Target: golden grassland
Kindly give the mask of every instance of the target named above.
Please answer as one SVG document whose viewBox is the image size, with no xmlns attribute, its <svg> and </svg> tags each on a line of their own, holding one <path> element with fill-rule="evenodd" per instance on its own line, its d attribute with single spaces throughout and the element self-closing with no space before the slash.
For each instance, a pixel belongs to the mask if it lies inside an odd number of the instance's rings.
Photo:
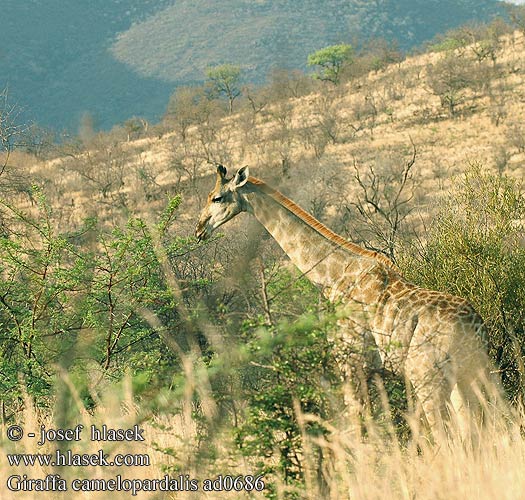
<svg viewBox="0 0 525 500">
<path fill-rule="evenodd" d="M 522 499 L 524 490 L 525 444 L 522 435 L 524 417 L 516 414 L 511 423 L 507 416 L 497 416 L 489 427 L 469 429 L 479 438 L 474 445 L 466 442 L 456 433 L 436 437 L 431 444 L 422 433 L 418 439 L 400 445 L 393 428 L 380 428 L 371 418 L 365 419 L 366 438 L 357 437 L 351 431 L 351 422 L 343 420 L 337 424 L 324 422 L 332 432 L 328 440 L 313 440 L 305 436 L 303 460 L 305 464 L 306 490 L 296 490 L 271 476 L 263 477 L 263 481 L 273 480 L 276 498 L 284 498 L 295 491 L 303 498 L 376 500 L 388 498 L 397 499 Z M 218 499 L 263 498 L 265 492 L 203 491 L 203 481 L 229 475 L 236 477 L 253 475 L 255 461 L 240 455 L 227 429 L 219 430 L 208 443 L 199 443 L 189 401 L 183 401 L 184 411 L 180 417 L 154 418 L 142 413 L 133 396 L 129 378 L 117 387 L 109 388 L 93 415 L 85 411 L 77 395 L 78 422 L 88 429 L 93 425 L 100 429 L 103 423 L 109 428 L 131 428 L 137 423 L 144 431 L 145 443 L 102 443 L 89 440 L 86 430 L 82 440 L 63 447 L 79 454 L 96 454 L 101 447 L 111 458 L 118 454 L 148 455 L 150 466 L 108 467 L 85 467 L 7 466 L 5 456 L 9 453 L 36 453 L 34 439 L 25 437 L 15 444 L 3 439 L 1 449 L 3 466 L 1 470 L 2 498 L 60 498 L 73 493 L 76 498 L 131 498 L 130 491 L 114 492 L 70 491 L 73 479 L 114 479 L 117 475 L 130 480 L 161 479 L 167 474 L 173 478 L 197 479 L 198 491 L 156 492 L 139 491 L 136 498 Z M 69 493 L 26 491 L 9 493 L 4 486 L 9 476 L 14 474 L 34 479 L 56 474 L 67 481 Z M 39 429 L 42 424 L 51 429 L 60 427 L 55 415 L 38 415 L 28 400 L 20 422 L 27 431 Z M 214 459 L 197 456 L 196 451 L 213 447 L 219 452 Z M 296 407 L 296 416 L 301 425 L 318 417 L 304 414 Z M 38 449 L 38 453 L 55 453 L 57 443 L 48 443 Z M 319 449 L 325 458 L 321 482 L 318 467 Z M 418 425 L 415 420 L 409 420 L 416 433 Z M 62 382 L 72 388 L 64 374 Z"/>
<path fill-rule="evenodd" d="M 418 153 L 414 170 L 418 187 L 414 203 L 421 212 L 428 213 L 451 184 L 451 179 L 473 163 L 481 163 L 484 169 L 522 179 L 525 154 L 523 123 L 525 116 L 525 41 L 522 34 L 516 32 L 501 39 L 496 70 L 482 90 L 463 89 L 460 94 L 456 115 L 451 117 L 429 85 L 428 70 L 446 56 L 442 52 L 422 54 L 351 81 L 336 88 L 326 85 L 304 96 L 271 102 L 255 113 L 246 106 L 231 117 L 211 116 L 188 129 L 186 139 L 182 140 L 176 124 L 172 123 L 145 138 L 128 141 L 107 135 L 93 140 L 89 150 L 65 151 L 52 160 L 41 161 L 21 154 L 13 155 L 13 163 L 24 180 L 30 178 L 43 185 L 56 216 L 65 227 L 76 227 L 88 214 L 111 223 L 124 221 L 130 214 L 141 216 L 159 211 L 167 194 L 182 191 L 184 202 L 178 222 L 182 233 L 190 233 L 213 171 L 211 164 L 218 162 L 232 168 L 248 164 L 253 175 L 274 183 L 308 210 L 318 198 L 326 205 L 325 222 L 329 224 L 339 202 L 354 197 L 357 187 L 353 171 L 365 172 L 372 165 L 378 170 L 396 168 L 409 160 L 414 145 Z M 474 62 L 467 48 L 455 52 L 452 57 L 463 58 Z M 487 70 L 493 65 L 487 60 L 472 66 Z M 19 202 L 29 207 L 27 194 L 19 195 Z M 284 165 L 292 167 L 284 173 Z"/>
</svg>

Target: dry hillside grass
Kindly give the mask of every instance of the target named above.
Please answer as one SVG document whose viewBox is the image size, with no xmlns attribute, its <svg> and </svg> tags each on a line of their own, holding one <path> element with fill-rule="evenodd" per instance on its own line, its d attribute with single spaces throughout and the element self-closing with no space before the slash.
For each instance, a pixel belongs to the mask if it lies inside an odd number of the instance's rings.
<svg viewBox="0 0 525 500">
<path fill-rule="evenodd" d="M 522 126 L 525 110 L 525 83 L 524 36 L 517 32 L 501 41 L 494 73 L 479 73 L 480 89 L 465 88 L 461 94 L 456 116 L 450 116 L 430 86 L 427 75 L 430 67 L 446 56 L 440 52 L 414 57 L 336 88 L 326 85 L 309 95 L 268 103 L 258 114 L 247 108 L 231 117 L 219 118 L 212 115 L 200 125 L 190 127 L 187 139 L 183 142 L 177 129 L 161 131 L 158 135 L 128 142 L 108 136 L 93 141 L 91 150 L 72 152 L 44 162 L 25 157 L 12 160 L 21 176 L 30 175 L 44 183 L 52 204 L 67 224 L 76 224 L 88 214 L 111 218 L 132 213 L 142 214 L 154 212 L 164 193 L 184 192 L 183 219 L 195 221 L 200 199 L 195 198 L 195 187 L 212 174 L 211 163 L 220 162 L 231 167 L 250 164 L 252 174 L 280 185 L 286 192 L 310 209 L 312 200 L 325 198 L 327 209 L 355 193 L 354 164 L 363 173 L 371 164 L 380 170 L 399 166 L 410 159 L 413 143 L 418 152 L 414 169 L 419 187 L 418 205 L 428 207 L 440 192 L 448 187 L 453 176 L 463 171 L 469 163 L 482 163 L 484 169 L 522 178 L 525 155 L 525 132 Z M 489 60 L 477 63 L 465 48 L 454 55 L 459 65 L 466 59 L 472 62 L 473 69 L 491 69 Z"/>
</svg>

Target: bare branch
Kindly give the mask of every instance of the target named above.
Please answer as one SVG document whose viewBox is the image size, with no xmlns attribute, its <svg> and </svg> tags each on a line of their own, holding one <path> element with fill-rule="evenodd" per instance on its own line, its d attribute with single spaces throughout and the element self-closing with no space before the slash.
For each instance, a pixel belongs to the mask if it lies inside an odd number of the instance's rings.
<svg viewBox="0 0 525 500">
<path fill-rule="evenodd" d="M 369 165 L 365 174 L 361 173 L 356 161 L 354 161 L 354 178 L 359 188 L 358 193 L 353 200 L 347 200 L 345 210 L 361 240 L 360 242 L 369 248 L 385 254 L 395 262 L 396 258 L 395 252 L 400 229 L 403 222 L 413 210 L 409 205 L 414 196 L 415 186 L 413 175 L 413 169 L 417 155 L 417 149 L 411 137 L 412 154 L 409 160 L 403 165 L 402 169 L 389 169 L 383 172 L 378 170 L 376 165 Z M 356 228 L 355 218 L 360 219 L 360 227 Z"/>
<path fill-rule="evenodd" d="M 24 133 L 28 127 L 24 125 L 20 124 L 20 120 L 21 108 L 10 102 L 7 87 L 0 92 L 0 146 L 3 153 L 3 159 L 0 163 L 0 176 L 4 173 L 8 165 L 11 153 L 16 147 L 21 145 L 21 140 Z"/>
</svg>

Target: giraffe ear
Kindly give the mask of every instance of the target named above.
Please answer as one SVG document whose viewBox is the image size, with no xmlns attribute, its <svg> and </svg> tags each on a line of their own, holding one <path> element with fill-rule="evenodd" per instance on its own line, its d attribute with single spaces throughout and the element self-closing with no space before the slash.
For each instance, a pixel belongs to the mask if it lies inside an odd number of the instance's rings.
<svg viewBox="0 0 525 500">
<path fill-rule="evenodd" d="M 248 166 L 243 166 L 245 167 L 240 168 L 235 175 L 235 176 L 232 181 L 232 189 L 234 190 L 239 188 L 246 184 L 248 180 L 249 174 L 249 170 Z"/>
</svg>

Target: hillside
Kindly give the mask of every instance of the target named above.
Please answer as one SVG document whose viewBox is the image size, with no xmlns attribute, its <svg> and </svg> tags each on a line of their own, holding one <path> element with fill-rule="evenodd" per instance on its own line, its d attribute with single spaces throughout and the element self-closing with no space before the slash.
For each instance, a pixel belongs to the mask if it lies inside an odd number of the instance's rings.
<svg viewBox="0 0 525 500">
<path fill-rule="evenodd" d="M 226 118 L 220 106 L 204 111 L 194 108 L 194 124 L 182 135 L 177 121 L 168 124 L 165 133 L 127 142 L 124 135 L 102 135 L 94 140 L 91 150 L 67 150 L 67 156 L 33 164 L 30 170 L 71 200 L 71 207 L 62 206 L 60 211 L 78 222 L 87 213 L 107 213 L 118 218 L 131 211 L 142 214 L 152 211 L 163 198 L 162 193 L 182 190 L 185 196 L 183 220 L 189 221 L 185 231 L 190 232 L 196 216 L 197 200 L 202 200 L 201 181 L 209 184 L 212 168 L 208 165 L 216 162 L 232 166 L 250 164 L 253 175 L 276 180 L 310 210 L 320 200 L 324 210 L 316 215 L 327 217 L 328 224 L 344 231 L 343 221 L 339 217 L 347 199 L 358 189 L 354 176 L 354 164 L 365 171 L 371 166 L 385 172 L 398 169 L 411 158 L 413 143 L 417 151 L 416 161 L 418 206 L 427 212 L 432 206 L 432 199 L 449 186 L 450 179 L 472 163 L 481 162 L 486 169 L 504 172 L 518 178 L 523 177 L 524 143 L 521 121 L 525 115 L 525 71 L 520 54 L 525 46 L 523 36 L 517 32 L 500 40 L 495 67 L 488 59 L 478 64 L 471 49 L 461 49 L 452 57 L 457 71 L 467 72 L 473 80 L 471 85 L 457 91 L 457 108 L 452 116 L 431 84 L 432 70 L 445 71 L 447 67 L 440 66 L 451 59 L 443 51 L 409 58 L 382 71 L 374 72 L 336 88 L 321 84 L 311 93 L 301 97 L 279 99 L 275 102 L 261 90 L 262 111 L 253 112 L 246 102 L 244 111 Z"/>
<path fill-rule="evenodd" d="M 501 11 L 500 2 L 493 0 L 476 0 L 429 2 L 418 0 L 367 2 L 333 0 L 321 3 L 309 0 L 248 2 L 243 0 L 217 2 L 164 0 L 123 2 L 119 0 L 89 2 L 27 1 L 7 0 L 3 5 L 2 46 L 0 50 L 0 88 L 8 85 L 12 96 L 24 109 L 26 119 L 60 131 L 65 128 L 76 134 L 83 113 L 92 114 L 97 128 L 107 129 L 135 115 L 157 121 L 164 111 L 169 95 L 177 85 L 201 80 L 205 66 L 230 61 L 245 67 L 247 80 L 263 81 L 271 67 L 304 68 L 307 53 L 332 43 L 379 36 L 397 41 L 403 49 L 409 49 L 441 32 L 471 20 L 487 20 Z"/>
<path fill-rule="evenodd" d="M 250 80 L 263 81 L 272 67 L 304 68 L 308 54 L 324 46 L 344 41 L 361 40 L 379 37 L 397 41 L 402 49 L 409 49 L 451 28 L 472 20 L 489 19 L 500 11 L 496 2 L 425 2 L 421 1 L 341 2 L 336 0 L 321 3 L 313 1 L 265 1 L 255 2 L 232 0 L 214 4 L 202 0 L 178 2 L 119 35 L 111 50 L 118 60 L 124 62 L 144 76 L 154 76 L 171 82 L 200 80 L 207 66 L 220 63 L 234 63 L 245 67 Z"/>
<path fill-rule="evenodd" d="M 47 1 L 31 0 L 20 2 L 16 0 L 8 0 L 2 3 L 3 12 L 2 45 L 0 52 L 0 87 L 8 86 L 12 96 L 24 110 L 24 118 L 59 131 L 66 127 L 75 134 L 83 112 L 93 113 L 98 127 L 107 128 L 135 114 L 142 114 L 153 117 L 162 106 L 172 87 L 159 82 L 141 78 L 111 57 L 107 49 L 117 32 L 126 30 L 134 23 L 144 19 L 166 5 L 167 1 L 143 1 L 99 0 L 91 2 L 51 0 Z"/>
</svg>

